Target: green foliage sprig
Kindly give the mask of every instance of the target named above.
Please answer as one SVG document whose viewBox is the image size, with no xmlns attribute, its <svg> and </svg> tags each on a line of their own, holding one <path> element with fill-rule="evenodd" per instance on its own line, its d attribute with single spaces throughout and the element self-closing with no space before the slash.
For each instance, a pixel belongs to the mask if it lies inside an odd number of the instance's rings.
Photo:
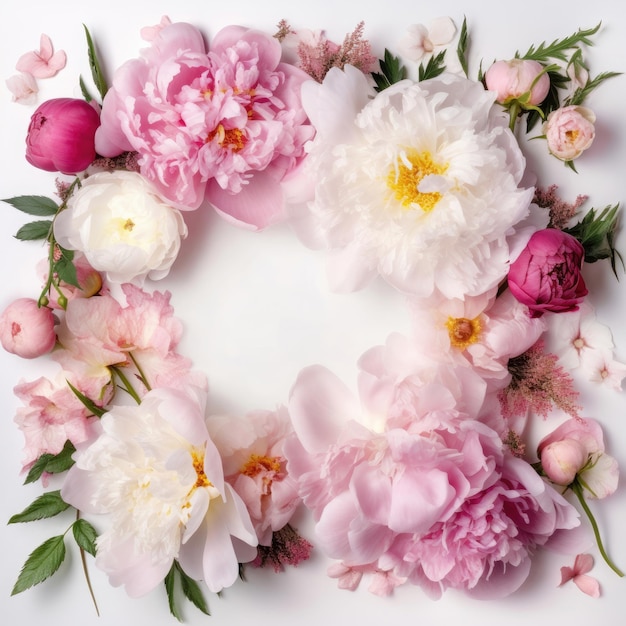
<svg viewBox="0 0 626 626">
<path fill-rule="evenodd" d="M 385 49 L 384 54 L 384 58 L 379 61 L 380 69 L 380 73 L 372 72 L 371 75 L 376 84 L 375 89 L 378 93 L 394 84 L 406 78 L 406 69 L 397 56 L 393 56 L 389 50 Z"/>
</svg>

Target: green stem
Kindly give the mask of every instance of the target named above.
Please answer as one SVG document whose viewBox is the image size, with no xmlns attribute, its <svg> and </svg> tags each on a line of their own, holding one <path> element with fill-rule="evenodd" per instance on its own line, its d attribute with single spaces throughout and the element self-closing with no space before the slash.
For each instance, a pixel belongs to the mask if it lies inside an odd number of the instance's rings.
<svg viewBox="0 0 626 626">
<path fill-rule="evenodd" d="M 115 366 L 111 366 L 112 371 L 115 373 L 122 383 L 125 390 L 136 402 L 137 404 L 141 404 L 141 399 L 120 367 Z"/>
<path fill-rule="evenodd" d="M 81 559 L 82 567 L 88 589 L 96 612 L 97 616 L 100 617 L 99 609 L 91 581 L 87 564 L 85 550 L 81 547 L 79 548 Z M 77 520 L 80 519 L 80 512 L 81 511 L 77 510 L 76 517 Z"/>
<path fill-rule="evenodd" d="M 140 378 L 143 383 L 148 391 L 150 391 L 151 387 L 143 370 L 139 364 L 136 358 L 132 352 L 129 352 L 129 357 L 135 366 L 138 372 Z"/>
<path fill-rule="evenodd" d="M 519 103 L 515 102 L 510 105 L 509 112 L 510 119 L 509 122 L 509 127 L 511 132 L 515 133 L 515 127 L 518 115 L 520 111 Z"/>
<path fill-rule="evenodd" d="M 595 519 L 584 497 L 582 486 L 576 481 L 571 486 L 572 489 L 591 524 L 599 551 L 606 563 L 618 576 L 623 577 L 624 575 L 622 571 L 614 564 L 606 552 L 601 539 L 599 529 Z"/>
</svg>

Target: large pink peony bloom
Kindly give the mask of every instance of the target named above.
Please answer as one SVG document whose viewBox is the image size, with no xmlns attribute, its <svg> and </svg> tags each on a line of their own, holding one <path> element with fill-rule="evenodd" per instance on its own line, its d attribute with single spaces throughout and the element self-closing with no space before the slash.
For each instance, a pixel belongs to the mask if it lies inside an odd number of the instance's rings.
<svg viewBox="0 0 626 626">
<path fill-rule="evenodd" d="M 126 150 L 139 152 L 141 173 L 151 180 L 168 200 L 180 209 L 196 209 L 206 197 L 222 214 L 253 228 L 262 228 L 282 217 L 286 184 L 294 175 L 304 155 L 304 144 L 314 133 L 300 104 L 299 87 L 309 77 L 295 67 L 280 62 L 281 46 L 277 40 L 261 32 L 233 26 L 225 28 L 216 35 L 208 52 L 200 32 L 190 24 L 176 23 L 162 28 L 140 58 L 129 61 L 119 68 L 103 104 L 102 125 L 96 136 L 97 152 L 105 156 L 114 156 Z"/>
<path fill-rule="evenodd" d="M 387 591 L 407 580 L 437 597 L 447 588 L 461 589 L 482 597 L 507 595 L 519 587 L 529 574 L 530 556 L 538 546 L 544 546 L 557 531 L 579 525 L 575 509 L 525 462 L 512 456 L 503 444 L 498 433 L 484 423 L 465 414 L 449 402 L 453 394 L 444 395 L 438 403 L 435 388 L 425 383 L 413 401 L 413 421 L 409 423 L 410 401 L 403 404 L 404 429 L 390 425 L 386 429 L 374 431 L 359 423 L 360 405 L 345 386 L 326 369 L 316 366 L 303 370 L 293 388 L 289 408 L 297 436 L 286 443 L 289 474 L 298 480 L 301 496 L 315 517 L 318 544 L 328 555 L 355 571 L 386 572 Z"/>
</svg>

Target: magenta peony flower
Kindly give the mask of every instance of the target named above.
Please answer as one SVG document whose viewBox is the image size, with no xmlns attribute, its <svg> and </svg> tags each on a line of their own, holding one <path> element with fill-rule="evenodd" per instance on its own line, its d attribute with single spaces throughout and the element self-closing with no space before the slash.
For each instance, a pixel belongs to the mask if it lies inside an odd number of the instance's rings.
<svg viewBox="0 0 626 626">
<path fill-rule="evenodd" d="M 543 127 L 550 153 L 559 159 L 565 161 L 570 161 L 581 155 L 583 151 L 590 147 L 595 137 L 595 114 L 590 109 L 580 106 L 566 106 L 551 112 L 548 117 Z"/>
<path fill-rule="evenodd" d="M 74 174 L 85 170 L 92 162 L 96 155 L 94 140 L 96 130 L 100 124 L 99 112 L 93 106 L 83 100 L 68 98 L 59 98 L 46 101 L 38 107 L 31 119 L 26 140 L 26 158 L 33 166 L 48 171 L 59 171 L 66 174 Z"/>
<path fill-rule="evenodd" d="M 141 58 L 128 61 L 115 74 L 112 87 L 104 100 L 101 127 L 96 134 L 96 147 L 103 156 L 114 156 L 126 150 L 139 152 L 141 171 L 173 205 L 180 209 L 195 209 L 207 198 L 221 213 L 252 228 L 261 228 L 281 218 L 286 195 L 284 186 L 304 157 L 304 144 L 314 134 L 300 103 L 300 85 L 310 78 L 299 69 L 280 62 L 281 46 L 276 39 L 257 31 L 231 26 L 216 34 L 208 53 L 200 31 L 189 24 L 175 23 L 161 29 Z"/>
<path fill-rule="evenodd" d="M 485 79 L 487 89 L 497 93 L 497 101 L 505 105 L 515 100 L 524 105 L 538 106 L 546 98 L 550 87 L 550 80 L 542 65 L 536 61 L 516 58 L 508 61 L 501 60 L 494 63 L 486 72 Z M 527 99 L 523 98 L 527 93 Z"/>
<path fill-rule="evenodd" d="M 511 264 L 508 275 L 508 285 L 514 296 L 523 304 L 527 305 L 533 317 L 537 317 L 548 311 L 553 312 L 575 311 L 588 293 L 581 272 L 584 255 L 584 248 L 576 238 L 558 229 L 545 229 L 536 232 L 532 235 L 526 247 L 515 261 Z"/>
<path fill-rule="evenodd" d="M 0 316 L 0 341 L 5 350 L 24 358 L 34 358 L 50 352 L 54 347 L 56 342 L 55 321 L 52 310 L 46 307 L 40 307 L 33 298 L 20 298 L 11 303 Z"/>
</svg>

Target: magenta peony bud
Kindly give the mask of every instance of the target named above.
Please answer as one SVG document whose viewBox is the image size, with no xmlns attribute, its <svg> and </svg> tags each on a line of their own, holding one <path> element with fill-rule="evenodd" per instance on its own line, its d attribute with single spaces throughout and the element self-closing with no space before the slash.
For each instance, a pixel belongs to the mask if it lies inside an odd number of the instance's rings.
<svg viewBox="0 0 626 626">
<path fill-rule="evenodd" d="M 21 298 L 16 300 L 6 308 L 0 317 L 0 344 L 9 352 L 25 358 L 34 358 L 50 352 L 56 344 L 55 321 L 51 309 L 44 307 L 39 307 L 36 300 L 29 298 Z"/>
<path fill-rule="evenodd" d="M 508 285 L 513 296 L 523 304 L 527 305 L 533 317 L 539 317 L 545 312 L 564 312 L 576 310 L 588 292 L 581 271 L 585 253 L 583 246 L 575 237 L 557 229 L 550 228 L 535 232 L 531 237 L 526 247 L 519 256 L 511 265 L 508 274 Z"/>
<path fill-rule="evenodd" d="M 31 119 L 26 140 L 26 160 L 36 167 L 48 171 L 59 171 L 66 174 L 74 174 L 85 170 L 95 158 L 94 138 L 96 130 L 100 124 L 99 112 L 90 104 L 83 100 L 67 98 L 59 98 L 46 101 L 37 108 Z"/>
<path fill-rule="evenodd" d="M 538 106 L 546 97 L 550 88 L 550 80 L 547 74 L 543 73 L 544 67 L 537 61 L 518 59 L 513 59 L 509 61 L 497 61 L 488 69 L 485 75 L 486 88 L 497 93 L 497 101 L 502 104 L 506 104 L 513 100 L 519 99 L 526 93 L 530 93 L 528 100 L 523 100 L 520 104 Z"/>
</svg>

